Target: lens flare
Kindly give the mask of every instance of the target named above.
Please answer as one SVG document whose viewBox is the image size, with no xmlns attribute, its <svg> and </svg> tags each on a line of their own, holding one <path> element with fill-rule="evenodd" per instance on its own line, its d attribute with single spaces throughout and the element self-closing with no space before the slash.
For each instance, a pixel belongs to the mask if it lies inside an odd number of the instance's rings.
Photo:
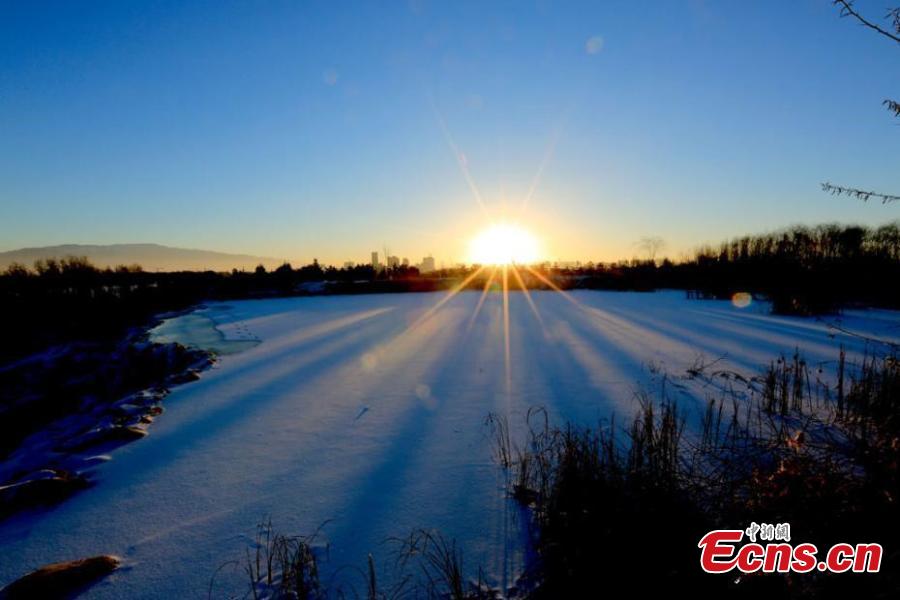
<svg viewBox="0 0 900 600">
<path fill-rule="evenodd" d="M 530 264 L 539 261 L 539 245 L 536 238 L 530 233 L 517 225 L 511 224 L 495 224 L 484 230 L 472 239 L 469 248 L 470 262 L 481 265 Z"/>
<path fill-rule="evenodd" d="M 752 295 L 748 293 L 744 292 L 738 292 L 733 295 L 731 300 L 733 305 L 738 308 L 745 308 L 749 306 L 752 302 Z"/>
</svg>

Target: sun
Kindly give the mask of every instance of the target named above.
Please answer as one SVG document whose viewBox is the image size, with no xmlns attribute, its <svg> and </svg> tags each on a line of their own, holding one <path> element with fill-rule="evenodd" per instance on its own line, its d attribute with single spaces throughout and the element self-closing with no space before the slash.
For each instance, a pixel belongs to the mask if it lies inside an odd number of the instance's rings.
<svg viewBox="0 0 900 600">
<path fill-rule="evenodd" d="M 530 264 L 539 261 L 539 245 L 537 239 L 531 233 L 517 225 L 504 223 L 493 225 L 482 231 L 471 240 L 469 247 L 469 256 L 470 262 L 481 265 Z"/>
</svg>

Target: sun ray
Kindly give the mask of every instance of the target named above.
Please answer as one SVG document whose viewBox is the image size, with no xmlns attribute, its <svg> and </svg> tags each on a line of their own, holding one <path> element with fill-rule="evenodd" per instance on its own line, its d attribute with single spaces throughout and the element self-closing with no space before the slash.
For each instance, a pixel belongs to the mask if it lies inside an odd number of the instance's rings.
<svg viewBox="0 0 900 600">
<path fill-rule="evenodd" d="M 510 332 L 509 296 L 508 289 L 508 265 L 504 264 L 502 273 L 503 293 L 503 321 L 504 343 L 504 356 L 505 378 L 507 396 L 511 393 L 511 355 Z"/>
<path fill-rule="evenodd" d="M 515 264 L 511 265 L 513 274 L 519 285 L 533 313 L 541 328 L 546 337 L 546 329 L 542 318 L 536 305 Z"/>
<path fill-rule="evenodd" d="M 496 276 L 496 268 L 495 266 L 486 282 L 481 295 L 474 311 L 468 322 L 466 330 L 466 334 L 468 334 L 472 327 L 485 301 L 491 286 Z"/>
<path fill-rule="evenodd" d="M 430 104 L 445 138 L 445 140 L 452 151 L 462 174 L 469 188 L 475 199 L 485 216 L 489 218 L 489 214 L 480 192 L 469 170 L 466 156 L 458 147 L 432 97 L 429 97 Z"/>
<path fill-rule="evenodd" d="M 543 173 L 547 165 L 551 161 L 561 134 L 561 126 L 555 129 L 541 162 L 533 179 L 527 193 L 523 199 L 521 209 L 523 212 L 528 210 L 531 200 L 541 181 Z"/>
<path fill-rule="evenodd" d="M 409 326 L 407 330 L 413 330 L 432 316 L 438 310 L 453 298 L 478 276 L 484 269 L 484 267 L 479 267 L 456 287 L 451 290 L 436 304 Z"/>
<path fill-rule="evenodd" d="M 567 300 L 580 308 L 584 309 L 587 308 L 567 292 L 563 290 L 550 280 L 529 266 L 524 267 L 533 275 L 553 290 L 563 295 Z"/>
</svg>

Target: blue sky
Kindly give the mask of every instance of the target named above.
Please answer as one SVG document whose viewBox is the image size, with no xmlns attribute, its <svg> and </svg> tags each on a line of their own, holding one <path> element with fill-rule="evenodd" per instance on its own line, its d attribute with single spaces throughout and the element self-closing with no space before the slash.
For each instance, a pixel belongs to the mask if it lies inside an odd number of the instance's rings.
<svg viewBox="0 0 900 600">
<path fill-rule="evenodd" d="M 672 255 L 705 242 L 802 223 L 837 221 L 879 224 L 900 217 L 900 207 L 825 195 L 818 187 L 823 180 L 900 193 L 900 123 L 879 105 L 885 97 L 900 97 L 900 48 L 837 14 L 828 0 L 738 2 L 418 2 L 1 2 L 0 7 L 0 250 L 61 243 L 148 242 L 325 262 L 361 261 L 384 246 L 415 261 L 428 252 L 447 262 L 466 259 L 467 242 L 490 219 L 513 219 L 536 234 L 550 259 L 610 260 L 635 255 L 640 237 L 663 236 Z M 860 0 L 856 6 L 879 18 L 885 7 L 878 1 Z M 464 164 L 484 203 L 481 209 L 462 171 Z"/>
</svg>

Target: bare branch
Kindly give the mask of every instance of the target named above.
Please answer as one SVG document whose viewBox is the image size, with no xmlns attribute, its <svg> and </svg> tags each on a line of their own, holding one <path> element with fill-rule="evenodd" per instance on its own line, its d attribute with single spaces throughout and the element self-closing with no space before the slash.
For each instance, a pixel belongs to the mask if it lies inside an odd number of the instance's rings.
<svg viewBox="0 0 900 600">
<path fill-rule="evenodd" d="M 900 117 L 900 103 L 889 99 L 883 100 L 883 105 L 887 107 L 888 110 L 893 113 L 895 117 Z"/>
<path fill-rule="evenodd" d="M 852 16 L 863 25 L 875 31 L 880 34 L 900 43 L 900 36 L 897 35 L 868 20 L 853 8 L 854 0 L 834 0 L 834 5 L 840 6 L 840 13 L 842 17 Z M 892 18 L 894 27 L 900 32 L 900 10 L 893 9 L 888 12 L 887 18 Z"/>
<path fill-rule="evenodd" d="M 900 8 L 893 8 L 888 11 L 886 18 L 890 18 L 893 26 L 896 32 L 900 34 Z"/>
<path fill-rule="evenodd" d="M 870 198 L 881 199 L 883 205 L 891 202 L 900 201 L 900 196 L 881 193 L 873 191 L 867 191 L 854 188 L 835 185 L 827 182 L 822 184 L 822 189 L 834 195 L 845 195 L 857 198 L 867 202 Z"/>
</svg>

